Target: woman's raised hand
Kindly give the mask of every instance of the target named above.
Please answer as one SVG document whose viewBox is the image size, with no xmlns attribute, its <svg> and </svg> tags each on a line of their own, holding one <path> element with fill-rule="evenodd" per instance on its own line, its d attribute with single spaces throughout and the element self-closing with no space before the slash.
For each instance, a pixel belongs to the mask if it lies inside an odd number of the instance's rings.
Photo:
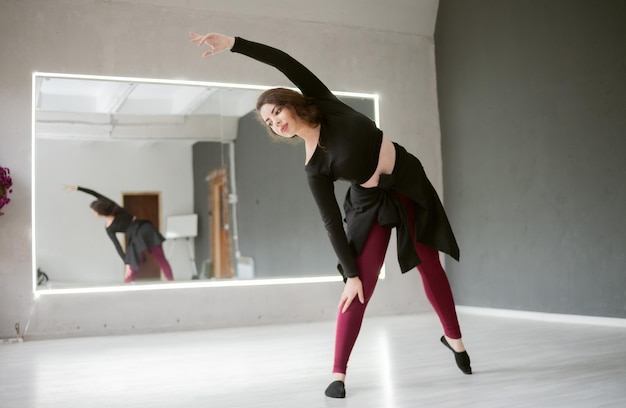
<svg viewBox="0 0 626 408">
<path fill-rule="evenodd" d="M 208 45 L 210 49 L 206 51 L 201 55 L 204 57 L 209 56 L 225 50 L 230 50 L 233 46 L 236 38 L 217 33 L 210 33 L 202 35 L 191 32 L 189 32 L 190 38 L 191 36 L 190 42 L 194 43 L 201 48 L 204 44 Z"/>
<path fill-rule="evenodd" d="M 64 190 L 71 191 L 77 191 L 77 186 L 73 185 L 64 185 Z"/>
</svg>

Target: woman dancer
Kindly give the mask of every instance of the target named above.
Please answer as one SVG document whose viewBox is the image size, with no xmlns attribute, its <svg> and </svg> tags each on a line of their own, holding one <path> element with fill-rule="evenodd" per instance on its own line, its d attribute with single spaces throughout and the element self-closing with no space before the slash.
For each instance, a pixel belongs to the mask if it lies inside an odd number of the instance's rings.
<svg viewBox="0 0 626 408">
<path fill-rule="evenodd" d="M 110 199 L 92 190 L 83 187 L 66 185 L 64 189 L 72 191 L 81 191 L 97 198 L 90 205 L 95 216 L 105 218 L 105 228 L 108 235 L 125 264 L 125 272 L 124 283 L 135 281 L 140 265 L 145 259 L 145 253 L 150 252 L 155 258 L 167 280 L 173 280 L 172 270 L 164 254 L 162 243 L 165 239 L 150 221 L 138 219 L 122 207 Z M 125 233 L 127 238 L 127 249 L 125 253 L 116 236 L 119 231 Z"/>
<path fill-rule="evenodd" d="M 464 373 L 471 374 L 470 360 L 462 341 L 452 293 L 445 272 L 440 264 L 438 250 L 443 251 L 458 260 L 459 250 L 447 217 L 436 192 L 427 178 L 419 160 L 386 136 L 370 119 L 341 102 L 330 91 L 312 72 L 283 51 L 241 38 L 215 33 L 203 35 L 190 33 L 192 43 L 210 48 L 201 55 L 209 56 L 225 50 L 242 54 L 278 69 L 299 88 L 302 93 L 280 88 L 267 90 L 257 99 L 257 112 L 272 134 L 287 138 L 300 137 L 305 143 L 305 168 L 310 189 L 319 209 L 333 248 L 339 259 L 339 268 L 344 278 L 345 286 L 340 298 L 336 332 L 335 355 L 331 381 L 325 392 L 328 397 L 345 398 L 345 379 L 348 359 L 359 333 L 366 306 L 374 291 L 393 227 L 397 227 L 399 259 L 402 273 L 417 267 L 421 275 L 426 294 L 442 323 L 444 334 L 439 340 L 454 353 L 457 365 Z M 337 178 L 351 182 L 344 204 L 346 216 L 346 231 L 334 193 L 334 182 Z"/>
</svg>

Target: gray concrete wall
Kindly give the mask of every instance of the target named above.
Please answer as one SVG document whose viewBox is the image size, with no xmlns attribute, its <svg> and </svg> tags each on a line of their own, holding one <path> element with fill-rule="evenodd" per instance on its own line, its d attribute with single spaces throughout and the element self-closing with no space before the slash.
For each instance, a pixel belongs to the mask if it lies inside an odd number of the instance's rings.
<svg viewBox="0 0 626 408">
<path fill-rule="evenodd" d="M 435 37 L 447 208 L 461 247 L 461 263 L 448 265 L 458 304 L 464 305 L 595 316 L 626 317 L 626 28 L 626 3 L 622 1 L 581 1 L 563 0 L 539 1 L 441 0 Z"/>
<path fill-rule="evenodd" d="M 28 328 L 27 338 L 58 337 L 144 332 L 333 319 L 342 284 L 336 283 L 250 287 L 223 287 L 62 295 L 34 296 L 32 291 L 31 144 L 31 76 L 33 71 L 230 82 L 291 86 L 279 72 L 239 55 L 227 53 L 207 59 L 201 58 L 199 50 L 187 42 L 187 31 L 221 31 L 276 45 L 297 57 L 335 90 L 377 93 L 381 95 L 381 124 L 385 132 L 420 157 L 438 190 L 442 188 L 439 126 L 436 99 L 433 34 L 437 0 L 347 1 L 322 0 L 315 2 L 232 0 L 203 1 L 149 0 L 136 1 L 34 0 L 0 0 L 0 163 L 11 169 L 15 185 L 11 203 L 0 218 L 0 338 L 13 336 L 15 323 Z M 369 310 L 371 315 L 412 312 L 428 309 L 417 273 L 400 277 L 392 243 L 388 257 L 387 279 L 380 284 Z"/>
</svg>

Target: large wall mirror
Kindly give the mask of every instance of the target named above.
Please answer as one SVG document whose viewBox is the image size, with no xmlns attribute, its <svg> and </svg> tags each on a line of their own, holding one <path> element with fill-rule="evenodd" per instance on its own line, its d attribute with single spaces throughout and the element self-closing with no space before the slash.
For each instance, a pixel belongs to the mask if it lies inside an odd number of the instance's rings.
<svg viewBox="0 0 626 408">
<path fill-rule="evenodd" d="M 256 97 L 266 86 L 40 73 L 33 75 L 33 259 L 34 289 L 37 294 L 87 290 L 106 287 L 127 290 L 167 285 L 227 284 L 241 282 L 267 282 L 319 278 L 339 279 L 335 257 L 307 186 L 304 169 L 304 149 L 301 143 L 272 140 L 254 112 Z M 124 265 L 105 230 L 104 220 L 93 216 L 88 204 L 95 199 L 86 193 L 65 190 L 64 185 L 76 185 L 94 190 L 127 208 L 139 218 L 149 218 L 166 238 L 162 248 L 173 270 L 174 281 L 164 281 L 155 262 L 147 258 L 137 279 L 131 283 L 124 283 Z M 341 99 L 378 122 L 378 101 L 376 95 L 337 93 Z M 341 204 L 347 185 L 337 183 L 335 192 Z M 118 241 L 125 246 L 124 235 L 118 235 Z"/>
</svg>

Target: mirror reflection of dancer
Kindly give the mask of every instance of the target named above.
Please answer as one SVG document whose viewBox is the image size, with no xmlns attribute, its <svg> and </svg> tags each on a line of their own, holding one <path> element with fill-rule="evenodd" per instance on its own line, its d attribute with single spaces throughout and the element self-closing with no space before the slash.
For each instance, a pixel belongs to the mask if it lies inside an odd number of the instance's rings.
<svg viewBox="0 0 626 408">
<path fill-rule="evenodd" d="M 110 199 L 92 190 L 83 187 L 66 185 L 65 189 L 72 191 L 81 191 L 97 198 L 89 205 L 95 216 L 105 218 L 105 228 L 108 235 L 125 264 L 125 275 L 124 282 L 128 283 L 135 280 L 140 266 L 145 259 L 145 252 L 150 252 L 154 257 L 167 280 L 173 280 L 172 270 L 164 254 L 162 243 L 165 239 L 150 221 L 138 219 L 122 207 Z M 116 236 L 120 232 L 126 233 L 127 241 L 126 253 L 122 248 Z"/>
<path fill-rule="evenodd" d="M 398 230 L 398 257 L 403 274 L 417 266 L 422 278 L 426 294 L 442 324 L 444 333 L 440 341 L 453 352 L 457 366 L 466 374 L 471 374 L 470 360 L 462 341 L 452 293 L 445 272 L 440 263 L 438 249 L 458 260 L 459 250 L 447 217 L 436 192 L 427 178 L 420 161 L 401 146 L 393 142 L 368 118 L 338 100 L 318 78 L 299 62 L 280 50 L 240 38 L 214 33 L 203 35 L 190 33 L 192 43 L 210 47 L 202 56 L 208 56 L 226 50 L 242 54 L 278 69 L 299 88 L 302 93 L 280 88 L 267 90 L 257 100 L 257 112 L 272 133 L 285 138 L 300 137 L 305 143 L 305 169 L 311 191 L 319 209 L 346 283 L 340 299 L 336 333 L 335 354 L 332 381 L 324 393 L 330 397 L 345 398 L 345 375 L 349 356 L 359 333 L 366 306 L 374 291 L 393 227 Z M 334 194 L 334 182 L 337 178 L 351 182 L 344 205 L 347 227 L 344 231 L 341 213 Z"/>
</svg>

